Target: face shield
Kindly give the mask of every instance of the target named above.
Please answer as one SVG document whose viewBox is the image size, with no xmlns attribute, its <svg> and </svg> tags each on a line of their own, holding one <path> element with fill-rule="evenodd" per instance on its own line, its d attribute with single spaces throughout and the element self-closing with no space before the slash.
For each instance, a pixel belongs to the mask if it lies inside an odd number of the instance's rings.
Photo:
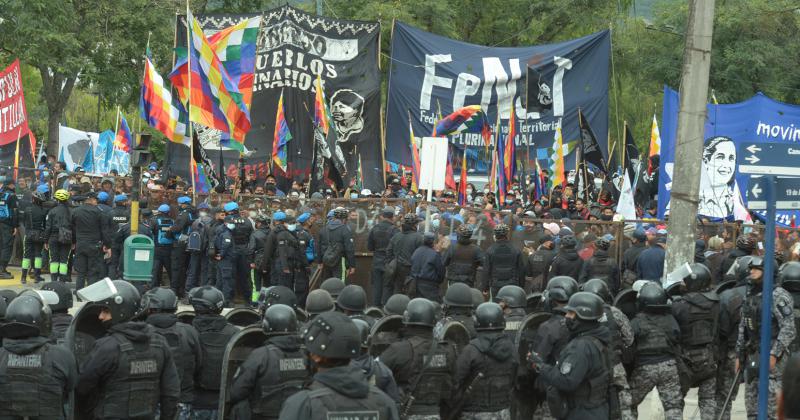
<svg viewBox="0 0 800 420">
<path fill-rule="evenodd" d="M 46 306 L 58 304 L 60 300 L 58 295 L 56 292 L 48 290 L 39 290 L 29 289 L 22 292 L 19 296 L 31 295 L 35 297 Z"/>
<path fill-rule="evenodd" d="M 76 291 L 76 295 L 81 299 L 88 302 L 97 303 L 102 303 L 116 296 L 122 299 L 118 295 L 118 291 L 114 283 L 109 278 L 105 278 L 81 289 Z"/>
</svg>

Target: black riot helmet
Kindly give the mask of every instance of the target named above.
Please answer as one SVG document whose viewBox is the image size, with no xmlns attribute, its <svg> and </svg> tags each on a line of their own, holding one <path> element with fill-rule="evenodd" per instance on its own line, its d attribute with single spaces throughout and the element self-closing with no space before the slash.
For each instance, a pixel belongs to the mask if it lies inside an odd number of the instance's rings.
<svg viewBox="0 0 800 420">
<path fill-rule="evenodd" d="M 174 291 L 167 287 L 157 287 L 147 291 L 142 298 L 141 305 L 142 311 L 173 313 L 177 311 L 178 305 L 178 300 Z"/>
<path fill-rule="evenodd" d="M 582 285 L 580 287 L 580 291 L 592 293 L 598 296 L 606 303 L 610 303 L 612 300 L 612 296 L 608 286 L 606 282 L 601 279 L 595 278 L 587 281 Z"/>
<path fill-rule="evenodd" d="M 191 289 L 189 293 L 189 302 L 192 306 L 197 314 L 220 314 L 224 305 L 224 296 L 220 290 L 212 286 L 202 286 Z"/>
<path fill-rule="evenodd" d="M 566 276 L 555 276 L 549 280 L 543 296 L 544 300 L 552 307 L 552 302 L 567 303 L 571 295 L 577 292 L 578 284 L 572 277 Z"/>
<path fill-rule="evenodd" d="M 575 312 L 578 318 L 585 321 L 597 321 L 604 315 L 604 302 L 598 295 L 588 292 L 577 292 L 571 296 L 567 304 L 564 308 L 565 311 Z"/>
<path fill-rule="evenodd" d="M 297 298 L 294 292 L 287 287 L 278 285 L 278 286 L 265 287 L 260 290 L 258 300 L 259 310 L 263 312 L 264 311 L 271 306 L 277 304 L 282 304 L 295 309 L 297 308 Z"/>
<path fill-rule="evenodd" d="M 748 268 L 751 269 L 755 268 L 758 269 L 763 270 L 764 266 L 764 262 L 763 258 L 758 256 L 753 256 L 748 264 Z"/>
<path fill-rule="evenodd" d="M 337 299 L 340 293 L 345 286 L 344 282 L 339 278 L 332 277 L 323 281 L 319 288 L 327 291 L 331 295 L 333 299 Z"/>
<path fill-rule="evenodd" d="M 336 305 L 343 310 L 356 313 L 362 313 L 366 308 L 367 302 L 366 304 L 367 298 L 365 290 L 360 285 L 351 284 L 344 287 L 336 300 Z"/>
<path fill-rule="evenodd" d="M 77 296 L 85 301 L 90 302 L 95 305 L 107 308 L 111 315 L 110 325 L 115 325 L 132 320 L 139 313 L 141 297 L 137 289 L 129 282 L 122 280 L 112 280 L 105 278 L 81 289 L 76 292 Z"/>
<path fill-rule="evenodd" d="M 305 310 L 311 315 L 317 315 L 324 312 L 333 311 L 335 308 L 335 302 L 329 293 L 323 289 L 316 289 L 308 293 L 306 300 Z"/>
<path fill-rule="evenodd" d="M 789 281 L 800 281 L 800 262 L 796 261 L 790 261 L 783 264 L 778 271 L 778 276 L 780 284 L 781 283 Z"/>
<path fill-rule="evenodd" d="M 444 304 L 449 308 L 472 308 L 472 294 L 469 287 L 466 284 L 457 282 L 450 285 L 447 290 L 444 297 Z"/>
<path fill-rule="evenodd" d="M 312 354 L 332 359 L 351 359 L 356 357 L 360 354 L 361 336 L 357 327 L 352 319 L 341 313 L 336 311 L 323 313 L 314 318 L 304 331 L 304 341 L 307 351 Z"/>
<path fill-rule="evenodd" d="M 73 306 L 73 298 L 72 291 L 66 283 L 62 282 L 51 282 L 43 283 L 40 290 L 52 291 L 58 295 L 58 304 L 51 304 L 50 307 L 53 313 L 65 313 Z"/>
<path fill-rule="evenodd" d="M 492 302 L 485 302 L 478 306 L 473 317 L 474 325 L 477 331 L 501 331 L 505 329 L 505 319 L 503 311 L 499 304 Z"/>
<path fill-rule="evenodd" d="M 690 265 L 691 273 L 683 279 L 687 292 L 698 292 L 706 290 L 709 287 L 711 279 L 711 275 L 710 271 L 706 265 L 699 263 L 694 263 Z"/>
<path fill-rule="evenodd" d="M 514 285 L 506 285 L 500 289 L 494 299 L 497 303 L 503 302 L 509 308 L 525 308 L 527 305 L 527 296 L 525 292 L 521 287 Z"/>
<path fill-rule="evenodd" d="M 664 289 L 657 282 L 648 282 L 642 286 L 637 295 L 637 304 L 640 310 L 648 311 L 668 309 L 668 298 Z"/>
<path fill-rule="evenodd" d="M 482 292 L 479 290 L 475 288 L 470 288 L 470 290 L 472 298 L 472 305 L 473 309 L 477 309 L 477 307 L 481 304 L 485 302 L 485 299 Z"/>
<path fill-rule="evenodd" d="M 297 330 L 297 320 L 295 310 L 287 305 L 279 304 L 274 304 L 267 308 L 262 319 L 262 327 L 267 336 L 296 334 Z"/>
<path fill-rule="evenodd" d="M 368 349 L 370 344 L 370 327 L 368 323 L 362 319 L 356 318 L 351 318 L 359 331 L 360 337 L 361 349 Z"/>
<path fill-rule="evenodd" d="M 408 296 L 404 294 L 394 294 L 387 300 L 383 308 L 386 315 L 403 315 L 410 300 Z"/>
<path fill-rule="evenodd" d="M 433 328 L 436 321 L 436 309 L 432 302 L 423 298 L 415 298 L 409 302 L 403 316 L 403 325 L 413 325 Z"/>
<path fill-rule="evenodd" d="M 750 272 L 749 264 L 753 257 L 749 255 L 738 258 L 735 262 L 736 266 L 735 273 L 736 281 L 741 283 L 746 281 L 749 276 Z"/>
<path fill-rule="evenodd" d="M 456 235 L 457 233 L 457 238 L 460 242 L 469 241 L 473 235 L 473 231 L 472 227 L 466 224 L 462 224 L 457 228 Z"/>
<path fill-rule="evenodd" d="M 57 302 L 58 296 L 53 292 L 41 292 L 33 290 L 29 290 L 22 293 L 10 303 L 8 305 L 5 312 L 5 321 L 0 330 L 0 335 L 7 338 L 23 338 L 40 336 L 45 337 L 49 336 L 51 332 L 52 326 L 51 316 L 52 312 L 49 305 Z"/>
</svg>

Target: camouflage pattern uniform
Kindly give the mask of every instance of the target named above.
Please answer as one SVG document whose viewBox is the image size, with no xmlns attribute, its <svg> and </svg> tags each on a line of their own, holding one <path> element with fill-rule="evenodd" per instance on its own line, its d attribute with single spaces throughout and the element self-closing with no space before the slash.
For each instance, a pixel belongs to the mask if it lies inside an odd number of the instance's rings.
<svg viewBox="0 0 800 420">
<path fill-rule="evenodd" d="M 769 372 L 769 379 L 768 418 L 777 418 L 777 393 L 781 388 L 783 370 L 789 355 L 789 349 L 796 335 L 796 328 L 794 320 L 793 297 L 785 289 L 776 286 L 773 291 L 772 320 L 773 337 L 771 341 L 770 355 L 777 357 L 776 367 Z M 749 419 L 755 419 L 757 415 L 758 393 L 758 371 L 747 372 L 748 360 L 756 359 L 759 346 L 760 331 L 759 327 L 761 316 L 760 306 L 762 300 L 761 291 L 752 291 L 748 292 L 747 300 L 742 307 L 742 316 L 739 328 L 736 346 L 736 354 L 743 359 L 741 363 L 745 370 L 745 406 Z"/>
<path fill-rule="evenodd" d="M 509 409 L 505 409 L 495 412 L 488 412 L 484 413 L 474 412 L 463 413 L 460 417 L 461 420 L 511 420 L 511 415 Z"/>
<path fill-rule="evenodd" d="M 632 401 L 631 390 L 627 378 L 627 374 L 622 363 L 618 363 L 613 367 L 614 385 L 620 390 L 618 391 L 621 419 L 624 420 L 637 420 L 631 409 Z M 634 342 L 634 334 L 630 322 L 627 317 L 622 311 L 615 307 L 611 306 L 610 309 L 620 333 L 623 348 L 628 348 L 632 346 Z"/>
<path fill-rule="evenodd" d="M 681 420 L 683 417 L 683 409 L 684 403 L 678 375 L 677 365 L 674 359 L 659 363 L 637 366 L 634 370 L 631 377 L 631 389 L 633 404 L 634 408 L 639 406 L 647 394 L 655 387 L 658 387 L 659 394 L 665 413 L 666 420 Z"/>
</svg>

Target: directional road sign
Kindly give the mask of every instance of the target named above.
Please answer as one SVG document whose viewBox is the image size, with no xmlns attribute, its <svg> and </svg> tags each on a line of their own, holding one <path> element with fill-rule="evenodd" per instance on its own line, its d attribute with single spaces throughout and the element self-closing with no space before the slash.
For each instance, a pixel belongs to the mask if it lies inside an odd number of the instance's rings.
<svg viewBox="0 0 800 420">
<path fill-rule="evenodd" d="M 774 178 L 775 187 L 776 210 L 795 210 L 800 209 L 800 178 Z M 765 210 L 767 207 L 766 194 L 765 192 L 767 188 L 766 183 L 769 182 L 767 177 L 751 177 L 747 191 L 748 202 L 747 207 L 751 210 Z"/>
<path fill-rule="evenodd" d="M 738 150 L 738 156 L 739 164 L 738 169 L 740 173 L 785 176 L 800 176 L 800 145 L 788 143 L 756 143 L 746 142 L 740 144 Z M 778 201 L 781 195 L 779 191 Z"/>
</svg>

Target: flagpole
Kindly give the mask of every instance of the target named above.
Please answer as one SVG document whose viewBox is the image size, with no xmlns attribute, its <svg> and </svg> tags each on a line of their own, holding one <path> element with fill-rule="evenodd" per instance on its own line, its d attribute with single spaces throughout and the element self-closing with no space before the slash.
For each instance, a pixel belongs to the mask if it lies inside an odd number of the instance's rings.
<svg viewBox="0 0 800 420">
<path fill-rule="evenodd" d="M 192 162 L 194 159 L 194 131 L 192 126 L 191 109 L 191 94 L 192 88 L 191 84 L 192 68 L 191 61 L 192 49 L 191 44 L 192 36 L 191 32 L 192 28 L 191 16 L 189 0 L 186 1 L 186 12 L 187 48 L 187 101 L 188 127 L 190 139 L 190 149 L 189 172 L 191 174 L 192 186 L 192 194 L 193 202 L 196 202 L 196 182 L 192 166 Z M 220 170 L 224 172 L 224 168 L 220 168 Z"/>
<path fill-rule="evenodd" d="M 610 173 L 612 169 L 612 167 L 611 169 L 610 164 L 612 160 L 613 154 L 615 151 L 615 147 L 616 143 L 612 143 L 610 137 L 610 131 L 608 134 L 608 143 L 611 144 L 611 148 L 609 152 L 609 157 L 606 165 L 609 170 Z"/>
<path fill-rule="evenodd" d="M 148 35 L 146 45 L 145 56 L 145 60 L 147 60 L 148 56 L 147 52 L 149 51 L 149 45 L 152 32 L 148 30 Z M 140 132 L 141 128 L 141 121 L 142 119 L 141 114 L 137 120 L 137 122 L 136 133 Z M 140 85 L 144 83 L 145 74 L 146 70 L 146 66 L 144 66 Z M 133 138 L 132 141 L 134 141 Z"/>
<path fill-rule="evenodd" d="M 623 167 L 623 177 L 625 174 L 625 170 L 627 167 L 625 161 L 627 145 L 627 132 L 628 130 L 627 121 L 624 121 L 623 130 L 623 146 L 621 150 L 622 156 L 621 164 Z M 625 183 L 621 183 L 620 186 L 620 192 L 624 184 Z M 624 177 L 623 180 L 624 182 Z"/>
<path fill-rule="evenodd" d="M 14 173 L 14 180 L 16 181 L 18 177 L 19 161 L 19 147 L 21 136 L 21 130 L 22 126 L 18 130 L 18 134 L 16 143 L 15 152 Z"/>
</svg>

